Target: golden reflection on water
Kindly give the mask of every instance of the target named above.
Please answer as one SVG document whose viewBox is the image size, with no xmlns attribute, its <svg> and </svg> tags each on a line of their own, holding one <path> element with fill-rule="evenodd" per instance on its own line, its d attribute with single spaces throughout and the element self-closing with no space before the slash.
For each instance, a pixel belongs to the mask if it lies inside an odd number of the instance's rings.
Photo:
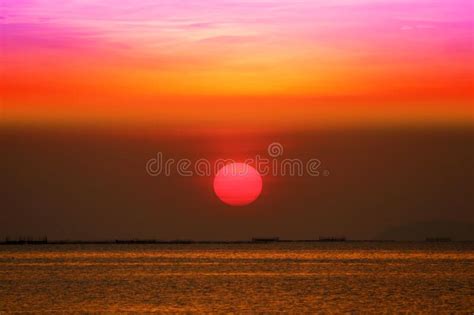
<svg viewBox="0 0 474 315">
<path fill-rule="evenodd" d="M 66 311 L 95 312 L 100 311 L 219 312 L 270 311 L 308 312 L 347 312 L 356 311 L 375 312 L 416 311 L 429 312 L 474 311 L 474 243 L 452 243 L 440 244 L 418 243 L 280 243 L 276 244 L 205 245 L 72 245 L 0 246 L 0 311 Z"/>
</svg>

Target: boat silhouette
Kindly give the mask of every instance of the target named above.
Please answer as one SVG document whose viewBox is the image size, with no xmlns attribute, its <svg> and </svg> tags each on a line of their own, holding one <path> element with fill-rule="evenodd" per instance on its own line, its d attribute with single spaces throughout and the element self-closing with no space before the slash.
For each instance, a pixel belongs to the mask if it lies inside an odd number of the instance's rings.
<svg viewBox="0 0 474 315">
<path fill-rule="evenodd" d="M 319 239 L 320 242 L 342 242 L 346 241 L 346 237 L 328 237 L 320 236 Z"/>
<path fill-rule="evenodd" d="M 265 243 L 274 242 L 278 242 L 280 241 L 279 237 L 275 237 L 263 238 L 253 237 L 252 240 L 252 242 Z"/>
</svg>

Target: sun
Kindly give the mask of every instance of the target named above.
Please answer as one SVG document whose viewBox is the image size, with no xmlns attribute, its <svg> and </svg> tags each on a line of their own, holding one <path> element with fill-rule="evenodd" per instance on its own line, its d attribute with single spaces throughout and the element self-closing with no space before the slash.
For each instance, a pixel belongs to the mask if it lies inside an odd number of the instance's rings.
<svg viewBox="0 0 474 315">
<path fill-rule="evenodd" d="M 256 169 L 245 163 L 231 163 L 221 168 L 215 177 L 213 185 L 215 193 L 220 200 L 225 203 L 232 206 L 243 206 L 248 205 L 255 201 L 260 195 L 262 191 L 262 177 Z"/>
</svg>

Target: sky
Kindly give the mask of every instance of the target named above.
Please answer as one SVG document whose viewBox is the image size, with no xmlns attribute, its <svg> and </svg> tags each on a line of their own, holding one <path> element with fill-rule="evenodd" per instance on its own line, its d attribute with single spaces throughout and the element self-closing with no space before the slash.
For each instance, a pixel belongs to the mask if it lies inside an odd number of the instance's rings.
<svg viewBox="0 0 474 315">
<path fill-rule="evenodd" d="M 303 0 L 118 0 L 1 0 L 0 5 L 0 157 L 0 237 L 47 236 L 51 239 L 106 239 L 133 238 L 229 240 L 269 237 L 312 239 L 321 236 L 345 236 L 351 239 L 423 239 L 430 236 L 474 240 L 474 109 L 474 48 L 473 39 L 474 17 L 472 0 L 343 0 L 335 1 Z M 258 155 L 268 157 L 267 147 L 276 142 L 285 149 L 282 158 L 319 159 L 323 176 L 263 176 L 261 197 L 246 207 L 231 207 L 218 200 L 213 190 L 213 177 L 151 176 L 146 171 L 147 162 L 161 152 L 166 158 L 200 160 L 232 159 L 239 163 Z"/>
<path fill-rule="evenodd" d="M 371 0 L 313 1 L 264 0 L 256 1 L 217 1 L 211 0 L 169 1 L 97 0 L 75 1 L 37 0 L 4 0 L 1 4 L 1 83 L 3 123 L 16 125 L 20 124 L 105 124 L 226 126 L 247 125 L 279 129 L 333 125 L 402 124 L 438 123 L 459 124 L 473 123 L 473 9 L 471 0 L 437 1 Z"/>
<path fill-rule="evenodd" d="M 320 236 L 345 236 L 350 239 L 394 239 L 423 240 L 427 237 L 450 237 L 455 240 L 474 239 L 474 170 L 473 166 L 474 130 L 444 128 L 367 130 L 359 129 L 320 130 L 316 132 L 280 133 L 256 137 L 254 133 L 182 136 L 122 134 L 102 131 L 66 128 L 42 129 L 35 128 L 19 130 L 15 128 L 0 132 L 0 144 L 5 153 L 0 156 L 2 168 L 0 238 L 39 237 L 46 235 L 50 239 L 141 239 L 248 240 L 254 237 L 278 237 L 286 239 L 316 239 Z M 319 158 L 321 176 L 262 176 L 263 188 L 261 196 L 249 206 L 235 207 L 224 204 L 213 192 L 213 176 L 182 177 L 173 171 L 170 176 L 149 176 L 144 165 L 160 151 L 165 159 L 187 158 L 194 162 L 203 157 L 213 162 L 216 158 L 240 159 L 260 155 L 268 158 L 267 145 L 276 141 L 284 146 L 284 158 Z"/>
</svg>

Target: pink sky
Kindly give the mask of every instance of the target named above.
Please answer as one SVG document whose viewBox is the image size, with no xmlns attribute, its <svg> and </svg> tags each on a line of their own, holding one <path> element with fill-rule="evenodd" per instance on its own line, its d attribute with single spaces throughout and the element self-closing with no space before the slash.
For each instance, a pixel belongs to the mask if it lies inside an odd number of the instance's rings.
<svg viewBox="0 0 474 315">
<path fill-rule="evenodd" d="M 104 119 L 98 108 L 119 104 L 116 114 L 117 120 L 122 120 L 137 108 L 145 117 L 166 116 L 173 120 L 189 120 L 191 115 L 210 114 L 214 106 L 205 100 L 197 101 L 199 109 L 195 112 L 180 99 L 169 100 L 166 106 L 161 106 L 163 96 L 180 97 L 204 96 L 222 97 L 242 106 L 239 97 L 267 97 L 282 115 L 294 106 L 280 101 L 279 97 L 295 97 L 295 102 L 306 108 L 296 120 L 321 111 L 320 105 L 300 99 L 328 97 L 345 100 L 342 105 L 334 103 L 334 113 L 328 115 L 337 118 L 341 111 L 350 115 L 360 111 L 353 103 L 378 103 L 379 109 L 373 109 L 374 117 L 390 116 L 409 117 L 428 110 L 427 117 L 472 120 L 473 32 L 473 15 L 472 2 L 468 0 L 444 1 L 339 1 L 335 4 L 324 1 L 110 1 L 30 1 L 6 0 L 1 3 L 2 53 L 2 79 L 0 87 L 4 98 L 4 112 L 7 120 L 16 121 L 28 120 L 49 121 L 81 117 L 85 120 Z M 406 111 L 406 104 L 417 105 L 415 112 Z M 224 117 L 217 116 L 211 119 L 218 121 Z"/>
</svg>

